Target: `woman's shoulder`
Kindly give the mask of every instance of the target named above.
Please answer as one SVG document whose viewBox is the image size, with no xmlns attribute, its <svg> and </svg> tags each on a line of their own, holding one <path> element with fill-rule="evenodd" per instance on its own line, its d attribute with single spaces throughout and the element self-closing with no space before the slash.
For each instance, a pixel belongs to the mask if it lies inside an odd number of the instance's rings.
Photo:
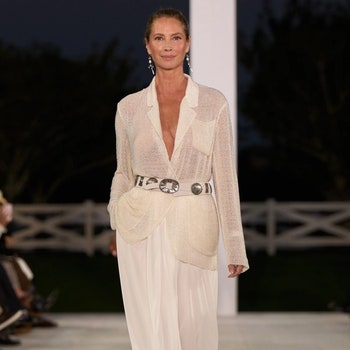
<svg viewBox="0 0 350 350">
<path fill-rule="evenodd" d="M 197 84 L 198 88 L 199 103 L 202 104 L 206 104 L 204 105 L 210 104 L 215 105 L 219 107 L 220 106 L 227 103 L 227 100 L 225 96 L 221 91 L 216 88 L 212 87 L 202 84 Z"/>
<path fill-rule="evenodd" d="M 189 80 L 188 89 L 188 98 L 192 101 L 194 105 L 199 105 L 204 106 L 211 105 L 216 108 L 219 108 L 227 102 L 227 100 L 224 95 L 221 91 L 213 87 L 204 84 L 199 82 L 192 79 L 192 77 L 188 76 Z"/>
<path fill-rule="evenodd" d="M 133 93 L 131 93 L 127 95 L 120 100 L 118 104 L 120 107 L 124 107 L 136 104 L 146 95 L 146 92 L 147 88 L 144 88 L 140 90 Z"/>
<path fill-rule="evenodd" d="M 226 100 L 225 96 L 224 95 L 221 91 L 216 88 L 201 84 L 198 84 L 200 94 L 213 98 L 222 100 Z"/>
<path fill-rule="evenodd" d="M 225 101 L 226 99 L 223 93 L 219 90 L 213 87 L 206 85 L 195 80 L 190 76 L 186 75 L 189 79 L 189 88 L 192 92 L 198 91 L 198 95 L 202 98 L 207 98 Z"/>
</svg>

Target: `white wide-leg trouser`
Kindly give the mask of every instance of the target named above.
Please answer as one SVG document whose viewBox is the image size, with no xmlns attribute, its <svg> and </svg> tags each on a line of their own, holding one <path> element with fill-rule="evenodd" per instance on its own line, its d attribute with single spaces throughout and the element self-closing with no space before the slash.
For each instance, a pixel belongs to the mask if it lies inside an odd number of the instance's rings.
<svg viewBox="0 0 350 350">
<path fill-rule="evenodd" d="M 217 300 L 217 271 L 204 270 L 189 264 L 183 263 L 176 259 L 171 250 L 166 230 L 166 223 L 162 222 L 149 238 L 135 244 L 128 244 L 117 234 L 118 263 L 124 306 L 129 334 L 133 350 L 218 350 Z"/>
</svg>

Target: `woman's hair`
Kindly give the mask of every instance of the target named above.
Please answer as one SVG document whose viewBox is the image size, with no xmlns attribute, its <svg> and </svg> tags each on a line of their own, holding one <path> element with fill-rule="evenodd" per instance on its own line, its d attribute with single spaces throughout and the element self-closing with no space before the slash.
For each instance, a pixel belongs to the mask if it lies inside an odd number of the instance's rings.
<svg viewBox="0 0 350 350">
<path fill-rule="evenodd" d="M 190 33 L 188 21 L 181 11 L 171 8 L 163 8 L 165 9 L 160 9 L 154 12 L 149 18 L 147 22 L 145 31 L 144 36 L 145 41 L 148 43 L 151 32 L 152 26 L 155 20 L 160 18 L 167 17 L 174 18 L 178 20 L 183 26 L 184 31 L 186 36 L 186 39 L 189 39 Z"/>
</svg>

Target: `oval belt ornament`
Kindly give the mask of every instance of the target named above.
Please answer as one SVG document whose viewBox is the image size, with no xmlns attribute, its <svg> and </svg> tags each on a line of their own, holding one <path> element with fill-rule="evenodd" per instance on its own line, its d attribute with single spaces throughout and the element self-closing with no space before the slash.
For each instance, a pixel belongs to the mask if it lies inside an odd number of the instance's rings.
<svg viewBox="0 0 350 350">
<path fill-rule="evenodd" d="M 158 183 L 158 179 L 153 177 L 149 178 L 146 182 L 146 186 L 147 185 L 155 183 Z"/>
<path fill-rule="evenodd" d="M 162 179 L 159 184 L 159 188 L 162 192 L 171 194 L 176 193 L 179 189 L 179 182 L 175 180 L 171 179 Z"/>
<path fill-rule="evenodd" d="M 191 190 L 194 195 L 199 195 L 202 191 L 203 190 L 202 185 L 198 183 L 194 183 L 193 185 L 192 183 Z"/>
</svg>

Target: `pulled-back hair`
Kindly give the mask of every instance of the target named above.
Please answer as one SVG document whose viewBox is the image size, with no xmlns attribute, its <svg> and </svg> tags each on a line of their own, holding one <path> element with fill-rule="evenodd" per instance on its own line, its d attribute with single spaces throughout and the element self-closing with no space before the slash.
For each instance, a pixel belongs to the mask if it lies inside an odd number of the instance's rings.
<svg viewBox="0 0 350 350">
<path fill-rule="evenodd" d="M 157 19 L 165 17 L 168 17 L 177 19 L 183 26 L 184 31 L 185 33 L 186 39 L 189 39 L 190 33 L 188 21 L 181 11 L 171 8 L 164 8 L 156 11 L 150 16 L 147 22 L 145 31 L 144 36 L 145 41 L 148 43 L 151 32 L 153 23 Z"/>
</svg>

